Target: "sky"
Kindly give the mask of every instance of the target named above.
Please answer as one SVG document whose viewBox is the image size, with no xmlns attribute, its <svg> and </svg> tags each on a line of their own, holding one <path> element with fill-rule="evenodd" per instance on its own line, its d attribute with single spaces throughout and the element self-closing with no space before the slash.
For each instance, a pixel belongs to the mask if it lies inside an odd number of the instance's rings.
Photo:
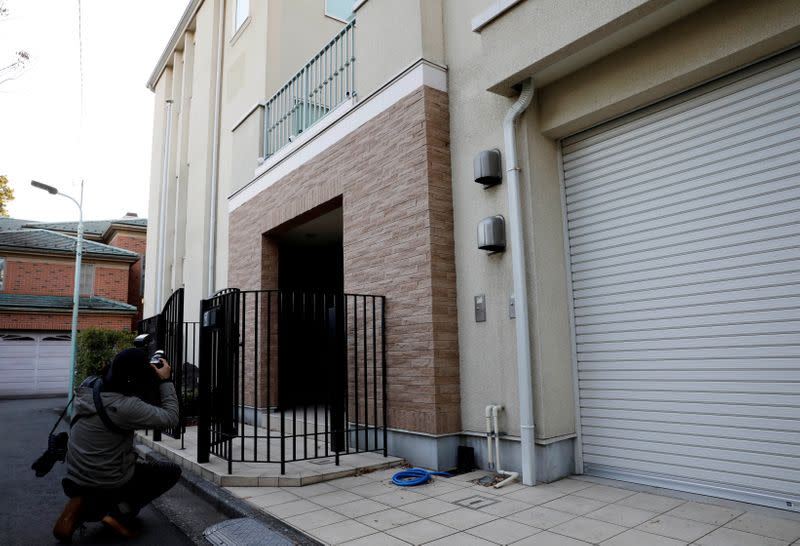
<svg viewBox="0 0 800 546">
<path fill-rule="evenodd" d="M 14 60 L 16 51 L 25 49 L 31 56 L 30 66 L 19 78 L 0 84 L 0 173 L 7 176 L 16 197 L 7 206 L 10 217 L 36 221 L 77 221 L 79 208 L 67 199 L 30 187 L 30 180 L 45 182 L 79 201 L 81 178 L 84 182 L 83 215 L 85 220 L 122 218 L 128 211 L 147 218 L 153 119 L 153 96 L 146 83 L 189 0 L 182 0 L 5 0 L 8 16 L 0 20 L 0 68 Z M 81 5 L 83 65 L 83 117 L 81 106 L 78 25 L 78 1 Z"/>
</svg>

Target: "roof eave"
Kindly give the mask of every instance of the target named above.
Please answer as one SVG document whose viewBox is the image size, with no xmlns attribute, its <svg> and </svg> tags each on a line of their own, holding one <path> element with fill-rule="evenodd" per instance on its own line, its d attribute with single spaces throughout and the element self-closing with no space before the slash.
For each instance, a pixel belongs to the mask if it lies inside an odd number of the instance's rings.
<svg viewBox="0 0 800 546">
<path fill-rule="evenodd" d="M 38 248 L 28 247 L 17 247 L 0 245 L 0 252 L 6 252 L 16 254 L 59 257 L 68 257 L 76 255 L 74 251 L 65 251 L 50 249 L 47 250 Z M 81 256 L 106 261 L 120 261 L 134 263 L 141 258 L 137 255 L 130 255 L 98 254 L 84 250 Z"/>
<path fill-rule="evenodd" d="M 172 55 L 176 49 L 179 41 L 186 31 L 191 23 L 203 0 L 190 0 L 184 12 L 159 59 L 150 77 L 147 82 L 147 88 L 155 92 L 155 87 L 161 75 L 167 66 Z"/>
<path fill-rule="evenodd" d="M 39 313 L 62 313 L 67 314 L 72 312 L 72 308 L 48 307 L 26 307 L 4 306 L 0 306 L 0 312 L 16 312 Z M 131 315 L 135 315 L 137 312 L 136 308 L 132 310 L 114 309 L 92 309 L 79 307 L 80 314 L 108 314 Z"/>
</svg>

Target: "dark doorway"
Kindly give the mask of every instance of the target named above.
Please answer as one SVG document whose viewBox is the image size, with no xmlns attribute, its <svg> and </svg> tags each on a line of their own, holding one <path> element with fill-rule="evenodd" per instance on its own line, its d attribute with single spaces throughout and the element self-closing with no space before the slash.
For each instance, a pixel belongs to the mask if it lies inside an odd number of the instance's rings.
<svg viewBox="0 0 800 546">
<path fill-rule="evenodd" d="M 332 376 L 329 341 L 329 333 L 326 328 L 326 316 L 336 297 L 343 294 L 342 208 L 327 211 L 275 235 L 279 254 L 278 283 L 282 296 L 278 393 L 279 407 L 284 408 L 313 405 L 325 405 L 328 401 Z"/>
</svg>

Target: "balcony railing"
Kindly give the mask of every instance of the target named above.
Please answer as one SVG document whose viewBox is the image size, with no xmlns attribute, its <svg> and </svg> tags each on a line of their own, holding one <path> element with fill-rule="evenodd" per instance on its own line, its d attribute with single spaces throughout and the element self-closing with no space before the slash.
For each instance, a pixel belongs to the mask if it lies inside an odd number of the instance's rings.
<svg viewBox="0 0 800 546">
<path fill-rule="evenodd" d="M 263 158 L 268 158 L 292 141 L 296 137 L 345 101 L 355 95 L 355 19 L 348 24 L 273 96 L 265 103 L 264 143 Z"/>
</svg>

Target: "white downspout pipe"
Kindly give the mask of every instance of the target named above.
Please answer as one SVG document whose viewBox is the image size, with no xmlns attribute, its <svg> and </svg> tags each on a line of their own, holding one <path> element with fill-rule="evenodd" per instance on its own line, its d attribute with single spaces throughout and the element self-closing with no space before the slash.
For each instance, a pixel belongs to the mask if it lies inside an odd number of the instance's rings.
<svg viewBox="0 0 800 546">
<path fill-rule="evenodd" d="M 515 472 L 511 472 L 502 470 L 500 458 L 500 449 L 498 416 L 499 412 L 503 410 L 503 406 L 495 405 L 491 407 L 491 412 L 494 430 L 495 448 L 495 464 L 497 474 L 507 476 L 505 479 L 494 485 L 494 488 L 500 488 L 509 483 L 513 482 L 518 478 L 519 474 Z"/>
<path fill-rule="evenodd" d="M 172 117 L 172 108 L 173 100 L 168 98 L 165 102 L 166 106 L 166 121 L 164 143 L 162 153 L 163 162 L 162 165 L 162 181 L 160 194 L 158 227 L 159 225 L 157 264 L 157 270 L 155 311 L 158 312 L 163 304 L 163 292 L 166 244 L 166 206 L 170 168 L 171 135 Z"/>
<path fill-rule="evenodd" d="M 219 167 L 220 132 L 222 72 L 224 41 L 225 7 L 225 0 L 218 0 L 218 18 L 216 67 L 215 100 L 212 141 L 212 153 L 210 207 L 207 260 L 207 297 L 212 296 L 215 290 L 217 218 Z"/>
<path fill-rule="evenodd" d="M 510 239 L 516 314 L 516 334 L 518 381 L 520 412 L 522 481 L 524 485 L 535 485 L 536 476 L 534 413 L 528 307 L 528 300 L 524 236 L 523 232 L 520 196 L 520 181 L 516 145 L 516 123 L 522 113 L 531 103 L 534 91 L 531 78 L 523 82 L 521 95 L 508 112 L 503 123 L 507 174 L 507 184 Z"/>
<path fill-rule="evenodd" d="M 492 411 L 493 405 L 487 405 L 485 409 L 486 428 L 487 448 L 487 467 L 490 469 L 494 469 L 494 463 L 492 449 Z"/>
</svg>

